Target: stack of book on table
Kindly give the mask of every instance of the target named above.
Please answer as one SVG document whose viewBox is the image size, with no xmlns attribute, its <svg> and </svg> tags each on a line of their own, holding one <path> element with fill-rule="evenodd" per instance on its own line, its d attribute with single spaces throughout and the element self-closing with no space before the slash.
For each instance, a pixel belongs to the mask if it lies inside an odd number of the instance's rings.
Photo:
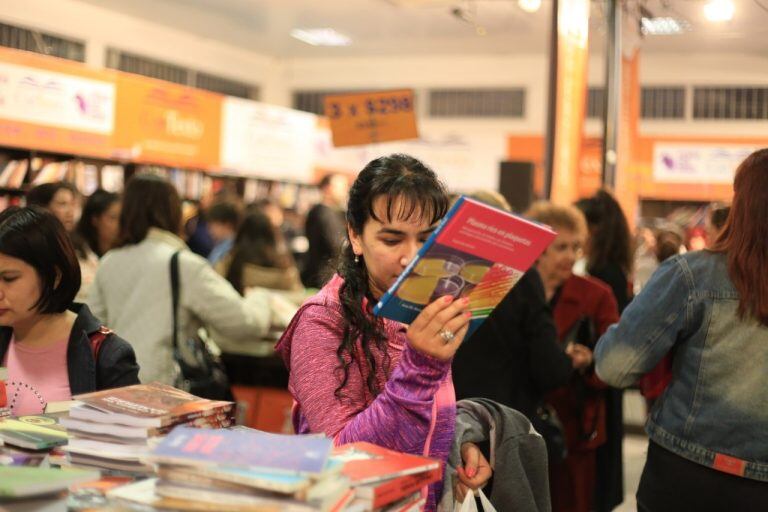
<svg viewBox="0 0 768 512">
<path fill-rule="evenodd" d="M 338 447 L 334 452 L 331 460 L 343 463 L 342 474 L 349 479 L 355 493 L 355 497 L 346 510 L 352 512 L 376 510 L 404 512 L 420 511 L 426 503 L 426 495 L 421 492 L 427 486 L 442 479 L 442 464 L 435 459 L 392 451 L 370 443 L 359 442 Z"/>
<path fill-rule="evenodd" d="M 236 512 L 289 511 L 340 511 L 354 498 L 348 481 L 341 473 L 342 464 L 330 460 L 332 441 L 322 436 L 284 435 L 267 433 L 245 428 L 225 429 L 196 429 L 181 426 L 176 428 L 156 446 L 146 460 L 156 464 L 158 477 L 120 488 L 107 494 L 110 498 L 146 505 L 156 508 L 172 508 L 180 510 L 230 510 Z"/>
<path fill-rule="evenodd" d="M 136 473 L 150 473 L 153 468 L 141 459 L 148 455 L 153 445 L 176 426 L 183 425 L 216 428 L 228 427 L 233 423 L 234 404 L 230 402 L 206 400 L 164 384 L 153 383 L 129 386 L 79 395 L 74 397 L 81 403 L 70 408 L 67 416 L 61 418 L 60 422 L 69 432 L 69 444 L 63 448 L 68 454 L 69 463 L 73 465 Z"/>
<path fill-rule="evenodd" d="M 178 427 L 160 442 L 145 459 L 155 464 L 158 477 L 116 489 L 107 494 L 112 499 L 142 504 L 155 508 L 172 508 L 182 510 L 231 510 L 235 512 L 294 511 L 362 512 L 367 511 L 414 512 L 423 509 L 426 493 L 422 492 L 428 485 L 442 478 L 441 462 L 429 458 L 394 452 L 369 443 L 353 443 L 333 449 L 331 440 L 320 436 L 291 436 L 267 433 L 239 427 L 229 430 L 197 429 Z"/>
</svg>

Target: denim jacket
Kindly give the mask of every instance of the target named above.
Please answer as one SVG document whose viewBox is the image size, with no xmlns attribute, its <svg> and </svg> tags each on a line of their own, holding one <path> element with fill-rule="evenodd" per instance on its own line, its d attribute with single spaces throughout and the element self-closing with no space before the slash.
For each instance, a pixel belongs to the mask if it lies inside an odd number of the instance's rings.
<svg viewBox="0 0 768 512">
<path fill-rule="evenodd" d="M 725 472 L 761 481 L 768 481 L 768 336 L 768 328 L 753 320 L 741 320 L 737 314 L 739 295 L 728 276 L 726 256 L 702 250 L 675 257 L 661 265 L 641 292 L 625 310 L 619 323 L 611 326 L 599 341 L 595 351 L 596 369 L 601 380 L 618 387 L 630 386 L 650 370 L 671 350 L 673 355 L 672 381 L 651 412 L 646 428 L 651 440 L 684 458 Z"/>
</svg>

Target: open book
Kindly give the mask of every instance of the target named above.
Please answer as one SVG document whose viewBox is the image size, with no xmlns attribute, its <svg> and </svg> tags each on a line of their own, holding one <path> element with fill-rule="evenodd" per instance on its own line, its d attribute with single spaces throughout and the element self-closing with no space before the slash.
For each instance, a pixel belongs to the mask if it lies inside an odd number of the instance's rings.
<svg viewBox="0 0 768 512">
<path fill-rule="evenodd" d="M 466 197 L 461 196 L 394 284 L 382 297 L 374 309 L 375 314 L 407 324 L 411 323 L 425 306 L 441 296 L 468 297 L 470 301 L 469 308 L 472 313 L 469 333 L 478 327 L 554 239 L 557 234 L 548 227 Z"/>
</svg>

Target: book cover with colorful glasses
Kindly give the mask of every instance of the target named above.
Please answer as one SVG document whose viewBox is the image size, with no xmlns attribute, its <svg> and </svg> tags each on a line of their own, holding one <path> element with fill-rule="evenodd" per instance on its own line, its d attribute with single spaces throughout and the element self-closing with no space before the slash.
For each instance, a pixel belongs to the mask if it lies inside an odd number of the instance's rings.
<svg viewBox="0 0 768 512">
<path fill-rule="evenodd" d="M 407 324 L 411 323 L 425 306 L 441 296 L 468 297 L 472 316 L 469 333 L 473 333 L 555 238 L 556 233 L 548 227 L 466 197 L 461 196 L 407 267 L 374 308 L 374 314 Z"/>
</svg>

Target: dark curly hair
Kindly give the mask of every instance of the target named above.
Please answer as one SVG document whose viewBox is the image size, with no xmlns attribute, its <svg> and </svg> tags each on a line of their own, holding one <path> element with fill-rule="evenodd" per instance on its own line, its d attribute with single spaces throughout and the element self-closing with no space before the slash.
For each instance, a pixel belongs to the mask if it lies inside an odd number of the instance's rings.
<svg viewBox="0 0 768 512">
<path fill-rule="evenodd" d="M 378 221 L 425 219 L 434 224 L 444 216 L 449 206 L 449 200 L 445 188 L 432 170 L 415 158 L 402 154 L 394 154 L 371 160 L 360 173 L 350 189 L 346 214 L 346 220 L 350 230 L 361 235 L 365 224 L 372 218 Z M 386 350 L 386 337 L 381 319 L 374 316 L 371 309 L 377 301 L 371 294 L 365 261 L 356 262 L 351 245 L 348 240 L 339 258 L 338 273 L 345 280 L 339 292 L 345 323 L 343 339 L 336 352 L 339 363 L 337 374 L 340 382 L 334 394 L 340 399 L 349 377 L 349 368 L 354 360 L 362 356 L 369 371 L 366 384 L 369 391 L 375 396 L 380 392 L 376 379 L 376 363 L 373 347 L 383 355 L 382 363 L 386 372 L 390 363 Z M 381 197 L 386 198 L 386 219 L 379 219 L 374 209 L 375 203 Z M 363 298 L 368 298 L 368 308 L 363 308 Z M 358 338 L 362 342 L 357 345 Z"/>
</svg>

